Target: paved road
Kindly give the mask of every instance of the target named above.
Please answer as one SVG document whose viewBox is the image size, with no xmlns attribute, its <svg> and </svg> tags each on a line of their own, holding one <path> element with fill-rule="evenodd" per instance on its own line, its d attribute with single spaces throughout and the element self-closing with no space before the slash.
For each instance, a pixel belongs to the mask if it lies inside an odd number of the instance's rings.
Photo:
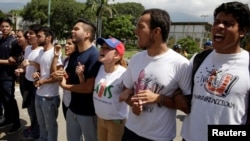
<svg viewBox="0 0 250 141">
<path fill-rule="evenodd" d="M 15 94 L 17 102 L 19 107 L 20 115 L 20 119 L 23 127 L 21 131 L 15 134 L 9 135 L 4 134 L 6 133 L 0 133 L 0 141 L 21 141 L 22 139 L 23 138 L 21 133 L 23 129 L 30 125 L 30 122 L 28 114 L 26 109 L 23 109 L 21 108 L 22 98 L 19 91 L 19 85 L 16 85 L 16 92 Z M 58 141 L 67 141 L 66 137 L 66 133 L 65 120 L 63 116 L 62 109 L 60 105 L 59 109 L 58 126 L 59 126 L 58 137 Z M 177 135 L 174 141 L 181 141 L 180 132 L 180 130 L 183 118 L 184 118 L 185 114 L 179 111 L 177 113 L 177 119 L 176 117 L 177 125 Z M 60 95 L 62 95 L 62 91 L 60 89 Z"/>
<path fill-rule="evenodd" d="M 21 131 L 20 131 L 15 134 L 9 135 L 4 134 L 6 133 L 0 133 L 0 141 L 21 141 L 23 137 L 22 136 L 22 130 L 26 128 L 26 127 L 30 125 L 30 122 L 29 117 L 27 111 L 27 109 L 22 109 L 21 106 L 22 102 L 22 98 L 19 89 L 19 85 L 16 85 L 16 89 L 15 94 L 17 102 L 19 107 L 20 115 L 20 119 L 23 127 Z M 58 135 L 58 141 L 67 141 L 66 136 L 65 120 L 64 119 L 61 106 L 59 108 L 58 124 L 59 128 Z M 60 89 L 60 95 L 62 95 L 62 91 Z"/>
</svg>

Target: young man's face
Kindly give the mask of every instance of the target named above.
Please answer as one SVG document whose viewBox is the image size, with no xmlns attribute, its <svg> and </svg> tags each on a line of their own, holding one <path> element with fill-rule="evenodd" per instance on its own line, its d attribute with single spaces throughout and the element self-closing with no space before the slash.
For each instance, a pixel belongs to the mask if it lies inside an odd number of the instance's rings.
<svg viewBox="0 0 250 141">
<path fill-rule="evenodd" d="M 11 33 L 12 29 L 11 25 L 7 22 L 2 22 L 0 26 L 0 30 L 2 31 L 2 36 L 7 36 Z"/>
<path fill-rule="evenodd" d="M 29 29 L 28 32 L 28 42 L 32 45 L 33 44 L 37 44 L 38 40 L 36 33 L 32 30 Z"/>
<path fill-rule="evenodd" d="M 213 47 L 218 53 L 228 53 L 235 50 L 235 48 L 238 48 L 240 44 L 240 39 L 243 34 L 243 32 L 239 30 L 239 25 L 235 18 L 234 18 L 232 14 L 227 14 L 223 12 L 220 12 L 215 18 L 212 28 Z"/>
<path fill-rule="evenodd" d="M 137 43 L 139 47 L 143 49 L 147 49 L 147 48 L 151 47 L 151 46 L 153 42 L 153 37 L 150 27 L 150 15 L 148 14 L 146 14 L 140 17 L 137 25 L 135 31 L 135 35 L 136 35 L 138 39 Z"/>
<path fill-rule="evenodd" d="M 41 32 L 38 32 L 37 36 L 38 40 L 38 45 L 41 46 L 45 46 L 46 44 L 46 37 L 43 31 L 39 31 Z"/>
<path fill-rule="evenodd" d="M 83 41 L 86 37 L 87 32 L 85 31 L 83 27 L 84 27 L 84 23 L 80 22 L 79 22 L 75 24 L 71 32 L 72 32 L 72 38 L 74 42 L 78 43 L 79 41 Z"/>
</svg>

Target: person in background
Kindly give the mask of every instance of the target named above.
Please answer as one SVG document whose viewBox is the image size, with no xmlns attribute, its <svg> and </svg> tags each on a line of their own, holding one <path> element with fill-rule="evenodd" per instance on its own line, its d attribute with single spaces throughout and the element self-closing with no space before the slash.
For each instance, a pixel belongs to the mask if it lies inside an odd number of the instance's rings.
<svg viewBox="0 0 250 141">
<path fill-rule="evenodd" d="M 97 129 L 98 141 L 120 141 L 124 131 L 125 122 L 127 118 L 128 112 L 128 105 L 124 102 L 119 102 L 119 98 L 122 93 L 123 89 L 122 78 L 123 80 L 123 75 L 126 70 L 127 64 L 123 57 L 125 50 L 123 43 L 115 38 L 112 37 L 107 39 L 103 38 L 98 38 L 96 43 L 100 45 L 100 51 L 99 61 L 104 64 L 100 68 L 97 76 L 95 80 L 95 87 L 93 97 L 95 110 L 98 118 L 97 121 Z M 78 66 L 76 70 L 79 77 L 79 79 L 84 78 L 81 66 Z"/>
<path fill-rule="evenodd" d="M 22 91 L 23 99 L 22 108 L 27 108 L 28 113 L 30 120 L 30 126 L 23 130 L 23 134 L 24 138 L 29 139 L 38 139 L 39 137 L 40 132 L 35 109 L 35 104 L 36 88 L 33 84 L 35 80 L 33 78 L 32 74 L 37 71 L 38 71 L 40 67 L 35 61 L 43 47 L 39 46 L 38 45 L 38 41 L 37 34 L 39 30 L 43 27 L 39 24 L 33 24 L 28 27 L 28 32 L 27 36 L 28 42 L 30 45 L 25 48 L 24 56 L 24 60 L 21 65 L 20 65 L 18 70 L 21 72 L 24 72 L 25 77 L 23 79 L 22 87 Z"/>
<path fill-rule="evenodd" d="M 184 50 L 183 49 L 181 45 L 179 44 L 174 44 L 173 48 L 172 49 L 178 53 L 184 56 L 184 57 L 188 57 L 188 55 L 186 51 Z"/>
<path fill-rule="evenodd" d="M 213 41 L 209 41 L 205 42 L 203 46 L 203 50 L 206 50 L 213 49 L 212 42 Z"/>
<path fill-rule="evenodd" d="M 189 68 L 189 63 L 188 59 L 168 47 L 166 43 L 169 34 L 171 21 L 167 11 L 160 9 L 146 9 L 141 15 L 136 26 L 135 33 L 138 39 L 137 43 L 140 48 L 145 50 L 134 55 L 129 62 L 128 67 L 123 77 L 124 90 L 120 99 L 126 101 L 130 106 L 129 114 L 126 123 L 123 136 L 122 141 L 172 141 L 176 136 L 176 109 L 179 109 L 188 113 L 188 107 L 184 95 L 178 93 L 174 94 L 174 93 L 179 87 L 183 92 L 185 94 L 191 94 L 190 83 L 190 76 L 191 72 Z M 176 107 L 176 102 L 181 102 L 184 109 L 180 107 Z M 123 95 L 129 96 L 127 98 Z"/>
<path fill-rule="evenodd" d="M 72 59 L 73 55 L 71 55 L 77 53 L 77 47 L 75 43 L 73 41 L 72 37 L 68 37 L 66 41 L 65 48 L 64 46 L 65 51 L 65 55 L 68 56 L 64 59 L 63 64 L 63 70 L 65 73 L 67 83 L 70 83 L 69 74 L 71 70 L 75 70 L 75 67 L 72 67 L 72 65 L 69 65 L 69 60 Z M 63 89 L 63 95 L 62 106 L 63 114 L 66 120 L 66 115 L 71 99 L 71 91 L 70 91 Z M 57 68 L 56 63 L 59 58 L 58 59 L 59 55 L 60 54 L 55 52 L 52 65 L 53 70 L 51 71 L 55 73 L 53 73 L 50 75 L 55 79 L 57 79 L 56 76 L 57 78 L 56 73 L 55 75 Z M 56 45 L 56 49 L 57 47 L 59 45 Z M 59 48 L 61 48 L 60 46 Z"/>
<path fill-rule="evenodd" d="M 191 111 L 184 119 L 181 131 L 181 135 L 185 141 L 208 141 L 208 125 L 241 125 L 250 124 L 250 108 L 249 93 L 250 89 L 249 62 L 249 52 L 241 48 L 240 43 L 241 39 L 250 31 L 250 11 L 248 5 L 240 2 L 229 2 L 220 4 L 214 11 L 214 20 L 211 32 L 213 44 L 213 49 L 203 61 L 197 70 L 192 79 L 194 83 L 191 104 Z M 191 66 L 193 63 L 191 59 Z"/>
<path fill-rule="evenodd" d="M 20 91 L 22 96 L 24 96 L 23 93 L 24 95 L 23 87 L 24 83 L 23 85 L 25 75 L 24 73 L 24 69 L 21 68 L 21 64 L 24 59 L 24 56 L 25 48 L 29 46 L 27 38 L 28 31 L 22 30 L 18 30 L 17 33 L 16 37 L 18 42 L 18 45 L 22 48 L 22 52 L 21 53 L 18 57 L 17 62 L 18 66 L 16 70 L 15 68 L 16 80 L 19 84 Z M 21 106 L 24 108 L 24 105 Z"/>
<path fill-rule="evenodd" d="M 22 49 L 18 44 L 17 39 L 11 35 L 12 27 L 12 23 L 10 19 L 6 18 L 2 19 L 0 25 L 3 36 L 0 40 L 0 101 L 3 105 L 4 109 L 4 115 L 5 119 L 4 122 L 0 123 L 0 131 L 4 131 L 8 134 L 13 134 L 17 132 L 22 128 L 21 123 L 19 117 L 19 111 L 16 99 L 15 98 L 15 78 L 16 80 L 15 70 L 17 67 L 17 57 L 21 54 L 22 50 Z"/>
<path fill-rule="evenodd" d="M 37 80 L 34 83 L 37 88 L 36 92 L 35 103 L 35 107 L 38 121 L 40 129 L 40 135 L 39 140 L 44 141 L 57 141 L 58 135 L 58 125 L 57 121 L 58 113 L 58 108 L 60 104 L 59 87 L 58 83 L 54 79 L 50 77 L 51 71 L 52 59 L 53 61 L 55 49 L 52 43 L 55 36 L 53 31 L 48 27 L 43 27 L 37 32 L 38 44 L 39 46 L 43 46 L 43 48 L 40 52 L 39 55 L 35 61 L 40 65 L 40 74 L 39 76 L 37 72 L 33 74 L 33 78 Z M 57 66 L 60 67 L 62 66 L 62 60 L 58 58 Z"/>
<path fill-rule="evenodd" d="M 94 108 L 93 101 L 93 95 L 95 79 L 101 64 L 98 60 L 99 55 L 98 51 L 95 46 L 92 45 L 95 36 L 96 28 L 94 24 L 84 19 L 79 19 L 75 24 L 72 30 L 72 37 L 77 46 L 78 50 L 79 51 L 74 54 L 70 58 L 68 65 L 70 65 L 70 68 L 76 68 L 78 64 L 85 66 L 84 74 L 85 78 L 83 83 L 80 83 L 79 79 L 77 75 L 74 70 L 69 70 L 68 77 L 70 83 L 66 83 L 65 72 L 63 71 L 56 71 L 57 78 L 60 82 L 60 85 L 63 89 L 71 91 L 71 100 L 67 112 L 66 117 L 67 135 L 68 141 L 75 141 L 82 140 L 83 137 L 87 141 L 97 141 L 97 119 Z"/>
</svg>

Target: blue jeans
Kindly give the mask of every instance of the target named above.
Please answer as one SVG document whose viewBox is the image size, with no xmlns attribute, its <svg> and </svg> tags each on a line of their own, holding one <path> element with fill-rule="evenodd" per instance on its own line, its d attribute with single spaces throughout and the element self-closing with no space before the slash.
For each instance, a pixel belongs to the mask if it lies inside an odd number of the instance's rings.
<svg viewBox="0 0 250 141">
<path fill-rule="evenodd" d="M 60 102 L 60 97 L 58 96 L 51 97 L 47 98 L 36 95 L 35 100 L 35 105 L 37 118 L 40 129 L 40 136 L 39 141 L 57 141 L 58 133 L 58 126 L 57 121 L 58 113 L 58 109 Z"/>
<path fill-rule="evenodd" d="M 67 111 L 66 119 L 67 131 L 67 137 L 68 141 L 82 141 L 82 137 L 85 141 L 97 141 L 97 117 L 95 116 L 86 116 L 74 114 L 69 108 Z"/>
<path fill-rule="evenodd" d="M 15 97 L 14 93 L 15 91 L 15 81 L 9 80 L 10 81 L 6 81 L 0 80 L 0 100 L 2 103 L 4 111 L 4 116 L 7 123 L 13 123 L 17 125 L 20 124 L 19 115 L 19 111 L 17 103 Z"/>
</svg>

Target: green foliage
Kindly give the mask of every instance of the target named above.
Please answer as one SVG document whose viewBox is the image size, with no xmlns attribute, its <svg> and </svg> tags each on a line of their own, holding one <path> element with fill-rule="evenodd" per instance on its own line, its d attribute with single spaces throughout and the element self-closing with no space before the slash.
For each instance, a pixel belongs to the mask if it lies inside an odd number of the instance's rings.
<svg viewBox="0 0 250 141">
<path fill-rule="evenodd" d="M 85 6 L 85 4 L 77 2 L 74 0 L 65 0 L 61 1 L 55 0 L 51 0 L 50 19 L 50 26 L 55 32 L 57 37 L 60 38 L 64 37 L 64 36 L 70 32 L 72 28 L 75 21 L 79 18 L 86 18 L 92 21 L 96 21 L 91 17 L 94 17 L 92 11 L 88 10 L 84 10 Z M 47 25 L 48 23 L 48 0 L 32 0 L 31 2 L 27 3 L 27 4 L 24 8 L 21 14 L 24 19 L 25 20 L 33 22 L 37 22 L 43 25 Z"/>
<path fill-rule="evenodd" d="M 141 13 L 145 10 L 144 6 L 140 3 L 131 2 L 128 2 L 124 3 L 119 3 L 110 5 L 114 8 L 112 9 L 115 9 L 117 12 L 117 14 L 122 15 L 131 15 L 132 17 L 132 19 L 134 24 L 139 17 L 140 17 Z"/>
<path fill-rule="evenodd" d="M 134 40 L 135 38 L 133 31 L 134 29 L 135 21 L 140 15 L 144 9 L 142 5 L 138 3 L 121 3 L 109 5 L 108 2 L 111 0 L 88 0 L 84 3 L 77 2 L 74 0 L 51 0 L 50 17 L 50 27 L 55 30 L 56 35 L 59 39 L 64 37 L 70 33 L 75 21 L 80 18 L 84 18 L 96 24 L 97 28 L 97 37 L 102 36 L 100 35 L 107 36 L 115 36 L 127 41 L 130 40 Z M 43 24 L 41 25 L 48 25 L 48 0 L 32 0 L 26 4 L 24 8 L 20 14 L 26 22 L 27 21 Z"/>
<path fill-rule="evenodd" d="M 133 31 L 135 27 L 134 26 L 132 22 L 131 23 L 132 16 L 127 16 L 123 15 L 125 16 L 117 16 L 112 19 L 110 19 L 105 23 L 104 24 L 103 36 L 108 37 L 108 36 L 112 36 L 121 39 L 135 39 L 135 37 Z"/>
<path fill-rule="evenodd" d="M 47 21 L 48 5 L 48 1 L 46 0 L 33 0 L 30 2 L 28 2 L 26 6 L 25 5 L 22 13 L 21 12 L 21 16 L 22 16 L 24 20 L 33 22 L 38 21 L 42 24 L 46 23 Z"/>
<path fill-rule="evenodd" d="M 7 17 L 5 16 L 7 15 L 0 10 L 0 19 L 3 18 Z"/>
<path fill-rule="evenodd" d="M 169 38 L 167 43 L 168 47 L 172 48 L 175 42 L 175 38 L 172 36 L 170 37 Z"/>
<path fill-rule="evenodd" d="M 184 51 L 185 51 L 189 54 L 193 54 L 200 51 L 200 48 L 197 46 L 195 41 L 190 37 L 185 37 L 187 38 L 183 38 L 177 41 L 177 43 L 181 45 L 183 50 Z"/>
<path fill-rule="evenodd" d="M 87 0 L 86 2 L 87 6 L 86 9 L 90 8 L 91 9 L 95 12 L 97 24 L 97 38 L 100 37 L 101 37 L 102 29 L 102 17 L 105 12 L 108 12 L 109 15 L 108 15 L 111 19 L 113 16 L 113 11 L 111 7 L 109 6 L 108 1 L 110 0 Z"/>
</svg>

